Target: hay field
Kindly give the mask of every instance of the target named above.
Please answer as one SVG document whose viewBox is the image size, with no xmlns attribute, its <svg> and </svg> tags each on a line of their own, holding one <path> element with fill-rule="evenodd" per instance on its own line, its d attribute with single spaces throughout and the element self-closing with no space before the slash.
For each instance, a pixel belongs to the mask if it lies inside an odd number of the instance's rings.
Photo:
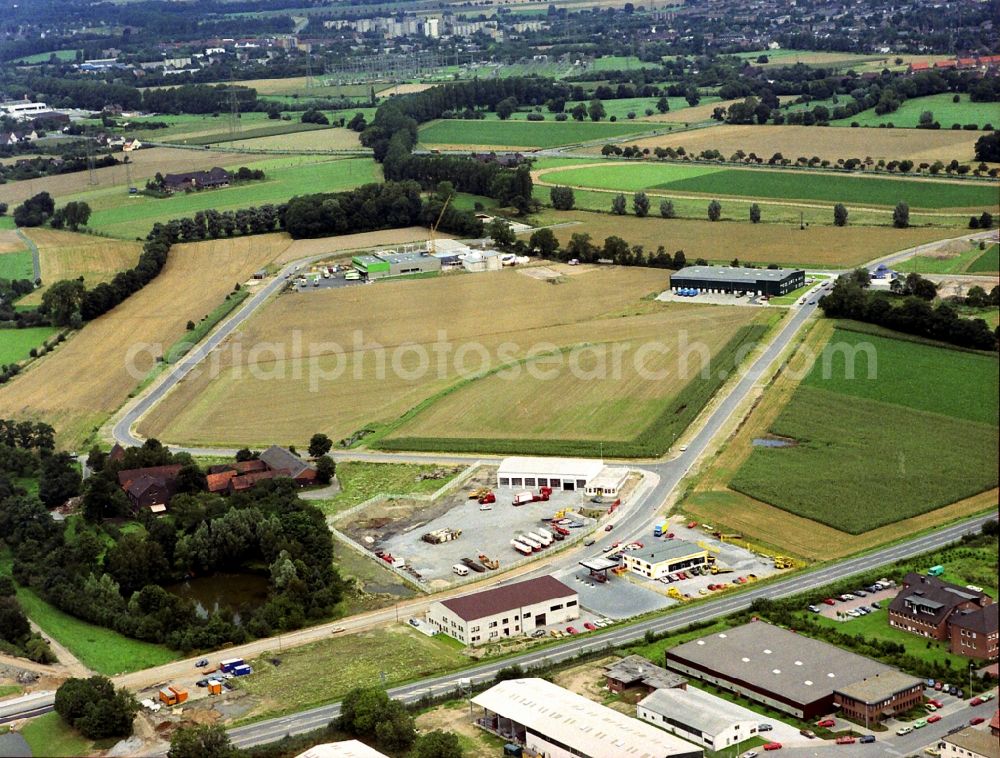
<svg viewBox="0 0 1000 758">
<path fill-rule="evenodd" d="M 594 332 L 629 334 L 624 319 L 600 324 L 601 318 L 642 303 L 641 297 L 665 287 L 665 273 L 648 269 L 575 270 L 559 265 L 556 270 L 575 274 L 558 286 L 509 270 L 488 274 L 446 276 L 281 296 L 247 324 L 239 337 L 243 355 L 235 355 L 233 338 L 223 349 L 216 378 L 205 375 L 182 382 L 138 427 L 145 435 L 178 442 L 301 443 L 320 430 L 337 440 L 372 422 L 389 422 L 457 380 L 461 352 L 468 371 L 507 361 L 498 351 L 501 343 L 517 343 L 512 359 L 542 341 L 566 346 L 590 340 Z M 341 374 L 332 379 L 339 358 L 328 346 L 311 362 L 308 347 L 314 343 L 335 343 L 342 347 Z M 364 346 L 382 345 L 385 368 L 380 379 L 378 351 Z M 427 369 L 422 371 L 417 345 L 429 351 Z M 268 343 L 280 347 L 253 356 L 253 346 Z M 297 356 L 292 353 L 297 339 L 302 348 Z M 436 351 L 438 340 L 448 344 Z M 325 380 L 317 370 L 330 372 Z M 487 351 L 483 359 L 477 344 Z"/>
<path fill-rule="evenodd" d="M 844 129 L 783 125 L 721 125 L 715 127 L 675 134 L 668 133 L 630 143 L 651 150 L 656 147 L 683 147 L 689 152 L 698 153 L 707 149 L 718 149 L 726 158 L 739 150 L 767 158 L 778 152 L 791 159 L 816 156 L 832 161 L 854 157 L 893 160 L 911 159 L 917 162 L 948 161 L 952 160 L 969 161 L 974 158 L 974 145 L 980 133 L 948 130 L 909 130 L 848 128 Z M 599 148 L 590 152 L 599 154 Z"/>
<path fill-rule="evenodd" d="M 665 401 L 677 396 L 703 369 L 700 361 L 683 361 L 679 334 L 685 343 L 704 345 L 714 356 L 740 329 L 760 314 L 756 309 L 741 307 L 708 308 L 695 304 L 649 303 L 647 312 L 593 320 L 581 340 L 591 347 L 557 358 L 540 358 L 507 374 L 503 371 L 471 382 L 423 410 L 389 437 L 463 438 L 627 441 L 661 412 Z M 637 351 L 654 344 L 670 351 L 639 359 Z M 663 379 L 655 380 L 642 371 L 662 373 Z M 623 350 L 621 362 L 612 357 L 615 349 Z"/>
<path fill-rule="evenodd" d="M 296 132 L 226 142 L 227 147 L 254 150 L 339 150 L 360 148 L 359 133 L 345 128 L 326 129 Z"/>
<path fill-rule="evenodd" d="M 566 244 L 574 233 L 589 233 L 596 244 L 601 245 L 608 236 L 617 235 L 633 245 L 642 244 L 647 252 L 653 252 L 662 244 L 670 254 L 683 249 L 689 262 L 701 257 L 707 260 L 730 262 L 734 256 L 746 262 L 841 268 L 851 267 L 908 247 L 954 235 L 954 230 L 927 228 L 894 229 L 889 227 L 841 227 L 813 225 L 804 230 L 792 225 L 715 222 L 705 220 L 622 217 L 583 211 L 547 213 L 548 223 L 580 222 L 552 229 L 561 243 Z M 529 232 L 519 236 L 525 239 L 531 236 Z"/>
<path fill-rule="evenodd" d="M 95 170 L 97 185 L 89 184 L 89 172 L 85 171 L 21 181 L 15 181 L 0 185 L 0 202 L 7 202 L 11 207 L 40 192 L 47 191 L 60 201 L 69 195 L 114 187 L 124 193 L 127 187 L 126 170 L 123 164 Z M 130 153 L 133 181 L 136 186 L 141 186 L 158 172 L 165 173 L 183 172 L 233 164 L 234 155 L 206 150 L 191 150 L 153 147 Z"/>
<path fill-rule="evenodd" d="M 0 387 L 0 416 L 44 419 L 56 428 L 60 445 L 69 449 L 82 445 L 104 420 L 123 403 L 153 365 L 153 355 L 163 354 L 184 332 L 187 320 L 198 320 L 221 302 L 237 281 L 243 281 L 287 247 L 287 235 L 276 234 L 173 246 L 165 269 L 153 282 L 107 314 L 91 322 L 52 353 L 33 363 L 31 367 L 11 382 Z M 128 366 L 130 351 L 144 344 L 151 348 L 134 359 L 133 371 Z"/>
<path fill-rule="evenodd" d="M 49 285 L 64 279 L 75 279 L 82 276 L 87 287 L 91 288 L 98 283 L 111 280 L 115 274 L 134 265 L 141 251 L 141 243 L 135 241 L 113 240 L 95 236 L 41 228 L 34 228 L 25 232 L 38 245 L 43 285 L 21 299 L 20 304 L 31 305 L 40 304 L 42 295 Z"/>
</svg>

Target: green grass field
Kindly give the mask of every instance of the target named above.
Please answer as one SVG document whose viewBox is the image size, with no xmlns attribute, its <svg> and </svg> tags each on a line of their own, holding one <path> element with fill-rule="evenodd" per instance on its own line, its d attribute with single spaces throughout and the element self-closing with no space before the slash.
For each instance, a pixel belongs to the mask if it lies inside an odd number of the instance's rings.
<svg viewBox="0 0 1000 758">
<path fill-rule="evenodd" d="M 923 112 L 930 111 L 933 115 L 933 120 L 939 122 L 942 129 L 950 129 L 955 122 L 963 125 L 973 123 L 981 128 L 988 123 L 1000 127 L 1000 111 L 996 103 L 970 101 L 968 94 L 960 94 L 960 103 L 954 103 L 951 92 L 906 100 L 896 111 L 880 115 L 875 114 L 874 109 L 866 110 L 845 119 L 830 122 L 836 126 L 849 126 L 853 121 L 868 127 L 891 123 L 896 127 L 916 127 Z"/>
<path fill-rule="evenodd" d="M 941 256 L 919 255 L 906 259 L 895 266 L 895 270 L 905 273 L 914 272 L 925 274 L 956 274 L 969 272 L 972 265 L 978 264 L 981 259 L 985 259 L 982 265 L 988 266 L 990 262 L 989 251 L 980 251 L 977 246 L 957 255 Z M 996 268 L 979 269 L 985 271 L 996 271 Z"/>
<path fill-rule="evenodd" d="M 19 279 L 24 279 L 33 280 L 34 274 L 32 259 L 32 255 L 30 251 L 25 250 L 5 253 L 0 254 L 0 279 L 6 279 L 10 280 Z"/>
<path fill-rule="evenodd" d="M 428 479 L 417 481 L 418 475 L 432 472 L 440 467 L 434 465 L 377 463 L 355 461 L 338 463 L 336 475 L 342 489 L 335 497 L 315 503 L 327 514 L 334 514 L 352 507 L 380 494 L 430 494 L 446 484 L 453 476 L 442 479 Z"/>
<path fill-rule="evenodd" d="M 966 270 L 967 273 L 979 273 L 996 272 L 1000 271 L 1000 245 L 994 244 L 986 249 L 983 253 L 970 264 Z"/>
<path fill-rule="evenodd" d="M 50 337 L 57 333 L 58 329 L 51 327 L 33 327 L 21 329 L 0 329 L 0 365 L 15 363 L 27 359 L 32 348 L 37 348 Z"/>
<path fill-rule="evenodd" d="M 788 511 L 855 535 L 940 507 L 997 486 L 997 360 L 993 357 L 837 329 L 829 344 L 834 347 L 828 373 L 819 360 L 771 426 L 770 433 L 795 441 L 791 447 L 755 448 L 729 484 L 732 489 Z M 875 348 L 877 380 L 845 378 L 845 354 L 837 349 L 866 343 Z M 855 376 L 866 377 L 869 358 L 856 360 Z"/>
<path fill-rule="evenodd" d="M 542 122 L 483 120 L 454 120 L 437 120 L 420 130 L 419 141 L 426 145 L 458 145 L 530 148 L 544 148 L 651 132 L 656 127 L 648 123 L 628 122 L 623 123 L 576 121 L 557 122 L 550 120 Z"/>
<path fill-rule="evenodd" d="M 574 186 L 627 191 L 654 190 L 665 192 L 699 193 L 708 196 L 728 196 L 853 203 L 892 206 L 902 200 L 916 208 L 979 207 L 991 208 L 996 205 L 996 187 L 984 184 L 959 184 L 918 180 L 867 177 L 863 178 L 806 172 L 727 168 L 648 163 L 635 165 L 613 162 L 600 166 L 570 169 L 542 176 L 546 181 Z"/>
<path fill-rule="evenodd" d="M 12 217 L 7 215 L 3 215 L 5 216 L 0 216 L 0 229 L 5 230 L 12 229 L 16 228 Z"/>
<path fill-rule="evenodd" d="M 67 62 L 75 60 L 77 52 L 77 50 L 59 50 L 40 53 L 22 57 L 14 61 L 15 63 L 32 64 L 38 64 L 48 62 L 54 54 L 58 61 Z"/>
<path fill-rule="evenodd" d="M 284 159 L 266 163 L 254 163 L 250 166 L 265 168 L 267 179 L 221 189 L 179 194 L 167 198 L 129 197 L 119 188 L 111 188 L 82 193 L 67 198 L 87 201 L 94 210 L 89 223 L 91 228 L 110 235 L 126 238 L 144 236 L 154 223 L 193 215 L 197 211 L 212 208 L 220 211 L 270 203 L 281 203 L 296 195 L 322 191 L 329 192 L 344 190 L 382 179 L 380 170 L 373 160 L 365 158 L 334 160 L 299 160 L 294 162 Z"/>
<path fill-rule="evenodd" d="M 27 721 L 20 731 L 25 740 L 30 747 L 33 755 L 49 758 L 70 758 L 87 755 L 95 748 L 94 743 L 81 735 L 65 723 L 57 713 L 51 712 Z"/>
</svg>

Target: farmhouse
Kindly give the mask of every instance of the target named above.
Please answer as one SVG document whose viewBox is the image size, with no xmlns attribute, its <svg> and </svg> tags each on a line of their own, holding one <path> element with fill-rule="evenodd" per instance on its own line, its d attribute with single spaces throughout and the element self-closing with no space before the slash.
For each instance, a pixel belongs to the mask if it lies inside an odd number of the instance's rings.
<svg viewBox="0 0 1000 758">
<path fill-rule="evenodd" d="M 198 171 L 173 174 L 166 174 L 163 178 L 164 189 L 169 192 L 187 191 L 201 189 L 211 189 L 230 186 L 231 176 L 229 172 L 219 167 L 215 167 L 208 171 Z"/>
<path fill-rule="evenodd" d="M 352 257 L 352 265 L 364 278 L 371 280 L 389 277 L 440 271 L 441 267 L 441 259 L 425 252 L 396 253 L 390 250 L 373 254 L 356 256 Z"/>
<path fill-rule="evenodd" d="M 991 597 L 982 592 L 943 581 L 935 577 L 911 573 L 903 579 L 902 588 L 890 604 L 888 615 L 890 625 L 908 632 L 942 641 L 949 640 L 952 653 L 978 658 L 997 657 L 998 616 Z"/>
<path fill-rule="evenodd" d="M 590 495 L 600 495 L 617 496 L 628 477 L 628 469 L 623 467 L 608 467 L 599 459 L 528 457 L 508 457 L 501 461 L 498 471 L 498 487 L 527 488 L 547 486 L 568 491 L 581 490 Z"/>
<path fill-rule="evenodd" d="M 919 679 L 895 670 L 889 670 L 834 690 L 834 702 L 847 717 L 866 724 L 880 721 L 884 718 L 905 712 L 921 704 L 923 696 L 923 684 Z"/>
<path fill-rule="evenodd" d="M 484 644 L 502 637 L 518 637 L 550 624 L 560 624 L 580 617 L 577 592 L 551 576 L 541 577 L 434 603 L 428 611 L 427 620 L 440 631 L 468 645 Z"/>
<path fill-rule="evenodd" d="M 273 446 L 261 453 L 258 459 L 210 466 L 207 475 L 207 487 L 209 492 L 229 494 L 250 489 L 261 481 L 277 478 L 292 478 L 300 487 L 313 483 L 316 477 L 315 469 L 297 456 L 285 448 Z"/>
<path fill-rule="evenodd" d="M 684 541 L 669 541 L 649 549 L 642 549 L 638 551 L 625 553 L 623 561 L 625 567 L 635 573 L 647 578 L 658 579 L 666 575 L 697 566 L 705 566 L 708 562 L 708 552 L 703 548 Z"/>
<path fill-rule="evenodd" d="M 682 289 L 693 289 L 700 292 L 719 293 L 736 293 L 741 292 L 756 295 L 779 296 L 804 286 L 805 282 L 805 271 L 798 269 L 763 269 L 723 266 L 688 266 L 670 275 L 670 287 L 673 292 Z"/>
<path fill-rule="evenodd" d="M 713 751 L 721 751 L 727 747 L 736 745 L 756 735 L 758 722 L 747 719 L 745 710 L 694 688 L 689 690 L 667 689 L 656 690 L 637 704 L 637 716 L 641 719 Z"/>
<path fill-rule="evenodd" d="M 118 473 L 118 481 L 129 500 L 133 510 L 148 509 L 153 513 L 161 513 L 165 512 L 172 496 L 176 492 L 178 475 L 182 467 L 179 463 L 161 466 L 123 470 Z"/>
<path fill-rule="evenodd" d="M 686 643 L 666 651 L 666 665 L 668 669 L 715 684 L 800 718 L 808 719 L 834 711 L 834 690 L 892 670 L 886 665 L 831 645 L 764 622 L 757 621 Z"/>
<path fill-rule="evenodd" d="M 636 655 L 629 655 L 615 663 L 605 667 L 604 674 L 607 688 L 612 692 L 619 693 L 634 687 L 644 687 L 648 694 L 657 690 L 674 688 L 686 689 L 687 681 L 684 677 L 657 666 L 642 656 Z"/>
<path fill-rule="evenodd" d="M 531 754 L 565 758 L 584 756 L 591 758 L 619 758 L 626 756 L 653 758 L 702 758 L 702 749 L 652 726 L 541 679 L 527 678 L 504 681 L 475 697 L 470 701 L 481 710 L 475 721 L 477 726 L 522 746 Z"/>
</svg>

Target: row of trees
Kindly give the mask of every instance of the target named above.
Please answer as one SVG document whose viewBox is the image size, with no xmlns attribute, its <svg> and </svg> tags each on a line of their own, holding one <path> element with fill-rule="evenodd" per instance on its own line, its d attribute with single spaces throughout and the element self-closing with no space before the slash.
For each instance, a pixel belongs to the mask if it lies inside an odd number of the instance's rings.
<svg viewBox="0 0 1000 758">
<path fill-rule="evenodd" d="M 860 270 L 852 275 L 839 278 L 830 292 L 820 300 L 820 306 L 828 317 L 852 319 L 875 324 L 906 333 L 934 339 L 963 347 L 985 350 L 997 350 L 997 334 L 981 319 L 962 318 L 951 304 L 942 302 L 934 306 L 930 302 L 936 295 L 936 286 L 917 274 L 910 274 L 892 293 L 874 292 L 867 289 L 868 271 Z"/>
</svg>

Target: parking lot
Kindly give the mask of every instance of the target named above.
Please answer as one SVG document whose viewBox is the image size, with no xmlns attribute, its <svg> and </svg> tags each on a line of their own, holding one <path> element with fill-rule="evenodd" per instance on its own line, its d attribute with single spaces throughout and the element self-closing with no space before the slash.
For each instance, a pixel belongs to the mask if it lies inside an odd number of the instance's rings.
<svg viewBox="0 0 1000 758">
<path fill-rule="evenodd" d="M 598 507 L 578 492 L 553 491 L 548 501 L 515 506 L 511 503 L 516 490 L 494 487 L 497 470 L 493 467 L 484 467 L 458 491 L 434 503 L 399 500 L 370 508 L 370 512 L 355 514 L 339 528 L 369 550 L 382 550 L 407 563 L 431 589 L 440 589 L 465 578 L 455 574 L 452 567 L 468 557 L 479 566 L 478 558 L 481 554 L 500 562 L 500 570 L 525 557 L 509 544 L 514 537 L 543 528 L 552 533 L 555 529 L 542 518 L 550 518 L 560 510 Z M 573 539 L 594 529 L 596 521 L 578 515 L 566 514 L 572 523 L 562 525 L 571 533 L 565 539 Z M 436 544 L 425 542 L 421 535 L 442 529 L 461 530 L 461 535 L 456 539 Z M 496 495 L 496 502 L 485 507 L 469 497 L 470 492 L 481 486 L 491 486 Z M 551 545 L 532 555 L 538 556 L 558 548 L 562 541 L 554 541 Z M 470 569 L 469 576 L 478 573 Z"/>
<path fill-rule="evenodd" d="M 737 305 L 762 306 L 767 305 L 767 301 L 756 296 L 746 295 L 738 297 L 734 294 L 716 293 L 700 293 L 696 296 L 683 296 L 676 294 L 672 291 L 668 290 L 658 295 L 656 299 L 662 302 L 678 302 L 702 304 Z"/>
<path fill-rule="evenodd" d="M 859 588 L 865 594 L 845 601 L 837 597 L 829 598 L 836 602 L 832 605 L 823 602 L 817 606 L 820 610 L 819 615 L 832 619 L 848 621 L 855 617 L 846 614 L 863 607 L 871 608 L 873 603 L 878 603 L 883 608 L 887 607 L 888 603 L 894 598 L 898 591 L 898 587 L 893 586 L 886 589 L 871 593 Z"/>
</svg>

